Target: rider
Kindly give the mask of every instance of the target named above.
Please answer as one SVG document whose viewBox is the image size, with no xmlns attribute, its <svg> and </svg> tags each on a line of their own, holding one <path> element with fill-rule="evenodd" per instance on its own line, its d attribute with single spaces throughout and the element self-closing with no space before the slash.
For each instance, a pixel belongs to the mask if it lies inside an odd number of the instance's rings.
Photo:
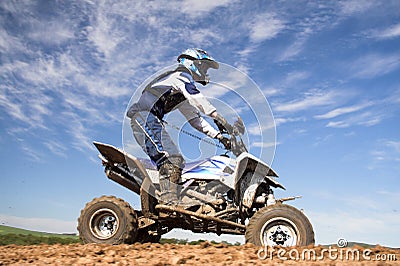
<svg viewBox="0 0 400 266">
<path fill-rule="evenodd" d="M 227 150 L 231 148 L 230 140 L 215 129 L 201 116 L 199 111 L 212 118 L 218 127 L 230 131 L 232 128 L 222 116 L 217 112 L 215 107 L 208 101 L 198 89 L 195 84 L 196 81 L 204 86 L 208 84 L 209 80 L 207 72 L 209 68 L 219 69 L 219 65 L 206 51 L 196 48 L 191 48 L 186 50 L 177 57 L 179 64 L 175 70 L 165 72 L 154 79 L 144 89 L 139 100 L 128 109 L 127 115 L 131 120 L 131 125 L 135 139 L 156 165 L 160 175 L 161 204 L 176 205 L 185 208 L 189 206 L 178 199 L 178 185 L 184 164 L 184 159 L 173 142 L 163 126 L 163 119 L 165 114 L 177 109 L 183 114 L 191 126 L 210 137 L 219 140 Z"/>
</svg>

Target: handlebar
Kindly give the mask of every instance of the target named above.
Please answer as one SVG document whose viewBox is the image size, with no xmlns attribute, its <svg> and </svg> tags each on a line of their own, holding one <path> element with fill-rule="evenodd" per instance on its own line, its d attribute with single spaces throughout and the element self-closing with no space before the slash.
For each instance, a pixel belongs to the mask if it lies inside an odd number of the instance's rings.
<svg viewBox="0 0 400 266">
<path fill-rule="evenodd" d="M 236 156 L 238 156 L 244 152 L 248 152 L 247 148 L 243 141 L 241 136 L 243 135 L 245 131 L 245 127 L 243 123 L 243 121 L 239 116 L 238 118 L 234 123 L 232 126 L 232 131 L 230 132 L 221 132 L 222 135 L 222 133 L 226 133 L 230 136 L 231 146 L 231 152 Z"/>
</svg>

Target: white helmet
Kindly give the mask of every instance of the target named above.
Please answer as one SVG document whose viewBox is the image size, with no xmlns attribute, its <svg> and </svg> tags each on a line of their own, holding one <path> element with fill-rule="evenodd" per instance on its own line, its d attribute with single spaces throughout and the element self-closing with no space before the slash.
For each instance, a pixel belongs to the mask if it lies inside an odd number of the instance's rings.
<svg viewBox="0 0 400 266">
<path fill-rule="evenodd" d="M 191 73 L 195 81 L 200 83 L 205 86 L 209 81 L 207 73 L 208 69 L 211 68 L 218 69 L 219 65 L 207 52 L 201 49 L 197 48 L 190 48 L 181 53 L 177 58 L 178 62 L 188 69 Z"/>
</svg>

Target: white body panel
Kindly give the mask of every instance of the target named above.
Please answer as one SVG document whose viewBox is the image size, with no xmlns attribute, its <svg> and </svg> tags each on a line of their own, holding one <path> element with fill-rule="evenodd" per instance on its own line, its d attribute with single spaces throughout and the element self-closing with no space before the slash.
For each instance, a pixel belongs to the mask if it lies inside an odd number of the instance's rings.
<svg viewBox="0 0 400 266">
<path fill-rule="evenodd" d="M 183 182 L 190 179 L 203 180 L 207 180 L 209 181 L 214 180 L 218 180 L 225 185 L 231 188 L 234 188 L 234 178 L 235 180 L 234 172 L 236 161 L 232 159 L 225 156 L 214 156 L 204 161 L 189 165 L 183 170 L 182 179 Z"/>
</svg>

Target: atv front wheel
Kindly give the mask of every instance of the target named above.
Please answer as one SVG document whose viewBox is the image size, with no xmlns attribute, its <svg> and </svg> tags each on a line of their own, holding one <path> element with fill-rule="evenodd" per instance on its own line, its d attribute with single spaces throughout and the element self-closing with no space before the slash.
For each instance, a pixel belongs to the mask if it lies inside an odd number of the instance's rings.
<svg viewBox="0 0 400 266">
<path fill-rule="evenodd" d="M 132 243 L 136 241 L 138 228 L 137 215 L 127 202 L 113 196 L 101 196 L 103 197 L 93 199 L 91 202 L 87 203 L 78 220 L 78 227 L 77 227 L 80 237 L 84 243 L 115 244 L 128 243 Z"/>
<path fill-rule="evenodd" d="M 283 246 L 304 246 L 316 243 L 315 242 L 312 226 L 307 217 L 299 210 L 289 205 L 281 204 L 275 204 L 262 208 L 255 213 L 250 220 L 245 233 L 245 238 L 247 243 L 252 243 L 259 246 L 274 246 L 278 245 Z"/>
</svg>

